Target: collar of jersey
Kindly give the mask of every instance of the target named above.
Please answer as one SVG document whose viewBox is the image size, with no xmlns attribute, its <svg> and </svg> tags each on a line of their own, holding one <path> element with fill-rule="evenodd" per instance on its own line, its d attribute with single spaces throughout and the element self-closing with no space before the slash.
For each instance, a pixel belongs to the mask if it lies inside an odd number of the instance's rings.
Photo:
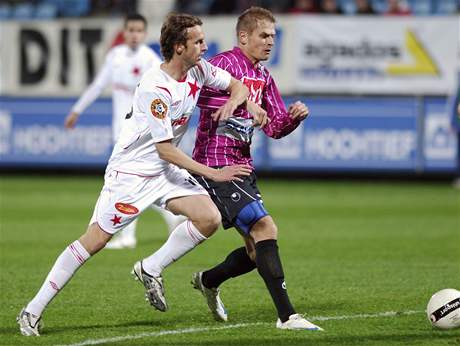
<svg viewBox="0 0 460 346">
<path fill-rule="evenodd" d="M 256 69 L 260 68 L 261 65 L 260 62 L 259 62 L 255 64 L 244 54 L 240 48 L 235 46 L 232 51 L 237 55 L 248 62 L 250 66 L 254 66 L 252 67 Z"/>
</svg>

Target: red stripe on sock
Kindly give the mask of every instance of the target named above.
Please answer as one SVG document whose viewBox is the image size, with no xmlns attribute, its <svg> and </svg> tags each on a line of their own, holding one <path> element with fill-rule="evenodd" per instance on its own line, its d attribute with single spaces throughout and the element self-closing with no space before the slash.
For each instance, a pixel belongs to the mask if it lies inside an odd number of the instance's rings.
<svg viewBox="0 0 460 346">
<path fill-rule="evenodd" d="M 83 264 L 85 261 L 83 257 L 82 257 L 72 243 L 71 245 L 70 243 L 69 247 L 71 251 L 74 256 L 80 263 L 81 264 Z"/>
</svg>

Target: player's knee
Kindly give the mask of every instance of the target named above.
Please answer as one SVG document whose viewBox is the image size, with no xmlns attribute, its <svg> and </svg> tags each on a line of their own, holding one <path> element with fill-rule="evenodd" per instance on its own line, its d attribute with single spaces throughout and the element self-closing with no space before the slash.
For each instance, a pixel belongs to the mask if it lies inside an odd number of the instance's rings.
<svg viewBox="0 0 460 346">
<path fill-rule="evenodd" d="M 218 228 L 221 222 L 221 215 L 217 208 L 213 207 L 215 208 L 210 208 L 207 210 L 202 214 L 200 222 L 203 228 L 206 233 L 205 236 L 209 236 L 213 234 Z"/>
<path fill-rule="evenodd" d="M 278 231 L 277 227 L 272 218 L 268 216 L 257 221 L 257 222 L 253 227 L 251 231 L 251 234 L 256 241 L 266 240 L 273 239 L 277 239 Z"/>
<path fill-rule="evenodd" d="M 250 203 L 245 206 L 239 213 L 236 218 L 235 223 L 239 230 L 243 231 L 245 234 L 249 234 L 253 226 L 266 216 L 268 215 L 268 213 L 259 199 Z"/>
<path fill-rule="evenodd" d="M 111 238 L 111 235 L 105 232 L 101 229 L 97 223 L 93 223 L 93 224 L 89 226 L 86 232 L 79 239 L 85 249 L 92 255 L 96 253 L 103 248 L 104 248 L 107 243 Z"/>
</svg>

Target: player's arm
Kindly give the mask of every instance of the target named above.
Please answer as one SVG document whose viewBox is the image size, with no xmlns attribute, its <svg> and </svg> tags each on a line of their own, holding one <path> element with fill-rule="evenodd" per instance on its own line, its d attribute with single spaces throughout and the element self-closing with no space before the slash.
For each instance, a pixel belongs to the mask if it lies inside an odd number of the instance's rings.
<svg viewBox="0 0 460 346">
<path fill-rule="evenodd" d="M 275 82 L 271 76 L 270 76 L 267 84 L 263 92 L 262 102 L 262 106 L 266 111 L 271 121 L 263 129 L 266 134 L 271 137 L 276 139 L 281 138 L 289 134 L 297 128 L 300 124 L 308 115 L 309 111 L 306 105 L 299 101 L 290 105 L 287 110 Z"/>
<path fill-rule="evenodd" d="M 241 82 L 232 77 L 231 77 L 229 85 L 225 90 L 229 92 L 230 96 L 226 103 L 216 110 L 211 116 L 215 122 L 216 121 L 225 120 L 231 117 L 238 106 L 246 102 L 249 92 L 248 88 Z"/>
<path fill-rule="evenodd" d="M 72 108 L 70 112 L 67 116 L 64 122 L 64 126 L 69 129 L 74 128 L 78 120 L 80 114 L 90 105 L 96 100 L 107 85 L 111 79 L 112 68 L 111 57 L 110 52 L 105 61 L 103 66 L 93 81 L 85 90 L 79 99 L 76 103 Z"/>
<path fill-rule="evenodd" d="M 200 175 L 217 182 L 229 181 L 233 180 L 242 181 L 241 176 L 247 176 L 251 173 L 252 169 L 249 165 L 235 165 L 223 167 L 222 169 L 215 169 L 202 164 L 195 161 L 171 143 L 171 140 L 167 140 L 155 144 L 157 150 L 161 159 L 171 163 L 192 173 Z"/>
<path fill-rule="evenodd" d="M 170 112 L 170 106 L 172 102 L 171 96 L 162 89 L 159 88 L 153 91 L 137 91 L 138 99 L 134 102 L 137 102 L 140 108 L 145 115 L 150 129 L 150 132 L 160 158 L 163 160 L 185 169 L 193 173 L 201 175 L 215 181 L 220 181 L 242 180 L 237 176 L 248 176 L 253 169 L 247 165 L 240 165 L 228 166 L 221 169 L 214 169 L 206 166 L 195 161 L 180 150 L 171 142 L 174 137 L 171 123 Z"/>
</svg>

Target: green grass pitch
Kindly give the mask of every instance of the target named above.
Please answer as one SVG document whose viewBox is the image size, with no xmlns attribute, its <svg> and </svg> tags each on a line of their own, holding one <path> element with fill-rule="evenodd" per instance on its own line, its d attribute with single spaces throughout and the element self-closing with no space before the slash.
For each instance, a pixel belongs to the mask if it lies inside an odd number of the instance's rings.
<svg viewBox="0 0 460 346">
<path fill-rule="evenodd" d="M 275 312 L 268 294 L 256 271 L 223 284 L 221 296 L 229 312 L 229 321 L 225 324 L 213 321 L 200 294 L 191 288 L 190 279 L 192 273 L 220 262 L 228 252 L 243 244 L 235 230 L 219 230 L 213 237 L 164 271 L 166 294 L 170 308 L 166 313 L 155 311 L 144 300 L 142 286 L 131 278 L 130 271 L 135 261 L 148 255 L 159 247 L 166 238 L 167 231 L 159 215 L 149 210 L 141 216 L 138 225 L 138 247 L 133 250 L 104 250 L 89 261 L 49 306 L 43 317 L 45 325 L 40 338 L 26 338 L 20 335 L 15 320 L 17 313 L 38 289 L 56 258 L 65 247 L 85 230 L 102 184 L 102 177 L 53 176 L 18 177 L 3 175 L 0 179 L 0 259 L 1 275 L 0 314 L 0 345 L 198 345 L 460 345 L 460 329 L 440 332 L 429 325 L 424 312 L 428 298 L 437 290 L 450 287 L 460 289 L 460 193 L 447 183 L 417 182 L 295 181 L 261 179 L 259 183 L 266 206 L 279 226 L 279 243 L 290 297 L 297 310 L 324 328 L 325 332 L 281 331 L 274 328 Z"/>
</svg>

